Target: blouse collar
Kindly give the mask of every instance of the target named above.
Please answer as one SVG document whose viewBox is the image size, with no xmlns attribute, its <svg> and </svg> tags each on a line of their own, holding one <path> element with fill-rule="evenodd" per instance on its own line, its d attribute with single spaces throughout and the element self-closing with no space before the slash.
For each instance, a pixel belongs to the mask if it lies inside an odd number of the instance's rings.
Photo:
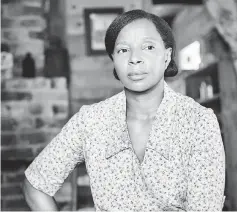
<svg viewBox="0 0 237 212">
<path fill-rule="evenodd" d="M 129 138 L 126 119 L 126 100 L 125 91 L 121 91 L 118 95 L 117 101 L 115 103 L 112 116 L 115 116 L 112 122 L 117 122 L 111 124 L 111 134 L 113 138 L 109 141 L 108 141 L 107 145 L 106 158 L 109 158 L 123 150 L 130 148 L 132 148 L 132 144 Z M 162 100 L 157 110 L 154 122 L 152 131 L 158 132 L 162 130 L 162 127 L 167 129 L 167 137 L 172 133 L 172 129 L 173 115 L 176 109 L 176 98 L 177 94 L 169 87 L 164 80 L 164 95 Z M 169 144 L 167 144 L 167 141 L 161 141 L 160 142 L 158 138 L 154 138 L 154 134 L 149 137 L 153 141 L 148 141 L 147 148 L 153 149 L 157 151 L 165 157 L 169 158 Z"/>
</svg>

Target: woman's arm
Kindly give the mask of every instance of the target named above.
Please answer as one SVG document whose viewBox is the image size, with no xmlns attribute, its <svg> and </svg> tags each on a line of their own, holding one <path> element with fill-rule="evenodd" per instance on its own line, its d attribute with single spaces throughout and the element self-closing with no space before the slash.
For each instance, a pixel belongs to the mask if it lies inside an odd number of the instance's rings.
<svg viewBox="0 0 237 212">
<path fill-rule="evenodd" d="M 84 125 L 84 120 L 82 119 L 83 113 L 80 108 L 80 112 L 76 113 L 66 124 L 62 129 L 47 145 L 38 155 L 25 171 L 25 176 L 26 178 L 23 184 L 23 190 L 25 197 L 26 201 L 29 205 L 32 210 L 57 210 L 56 202 L 53 197 L 55 194 L 61 187 L 68 176 L 74 169 L 76 165 L 84 161 L 84 155 L 83 144 L 86 138 L 85 134 Z"/>
<path fill-rule="evenodd" d="M 217 119 L 213 112 L 209 108 L 205 114 L 200 115 L 199 121 L 196 126 L 196 131 L 193 135 L 194 143 L 191 152 L 189 161 L 188 172 L 188 179 L 187 200 L 186 211 L 222 211 L 224 197 L 225 175 L 225 156 L 223 144 Z"/>
<path fill-rule="evenodd" d="M 47 194 L 44 193 L 40 191 L 33 187 L 27 179 L 26 177 L 23 183 L 23 192 L 26 201 L 32 211 L 58 211 L 58 208 L 55 199 Z"/>
</svg>

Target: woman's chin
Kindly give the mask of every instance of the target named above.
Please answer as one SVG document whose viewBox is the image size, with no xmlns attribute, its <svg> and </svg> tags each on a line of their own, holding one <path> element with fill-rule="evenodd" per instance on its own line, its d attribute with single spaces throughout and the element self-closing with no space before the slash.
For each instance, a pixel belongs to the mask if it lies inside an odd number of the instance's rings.
<svg viewBox="0 0 237 212">
<path fill-rule="evenodd" d="M 139 85 L 133 86 L 135 85 L 131 86 L 127 86 L 127 88 L 125 85 L 125 89 L 129 91 L 130 92 L 138 93 L 142 93 L 147 91 L 151 88 L 146 85 L 141 86 L 143 85 L 137 86 Z"/>
<path fill-rule="evenodd" d="M 134 83 L 128 83 L 124 84 L 125 90 L 128 90 L 129 92 L 140 93 L 148 93 L 149 91 L 153 91 L 159 89 L 157 90 L 161 89 L 159 87 L 160 81 L 155 83 L 156 82 L 151 82 L 147 80 L 148 81 L 142 81 Z"/>
</svg>

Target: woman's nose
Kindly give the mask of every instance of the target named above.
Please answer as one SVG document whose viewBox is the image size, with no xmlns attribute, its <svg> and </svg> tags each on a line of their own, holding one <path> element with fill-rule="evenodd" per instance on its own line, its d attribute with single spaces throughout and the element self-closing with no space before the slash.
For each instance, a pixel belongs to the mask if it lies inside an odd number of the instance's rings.
<svg viewBox="0 0 237 212">
<path fill-rule="evenodd" d="M 140 56 L 138 52 L 135 51 L 131 52 L 131 53 L 129 61 L 129 64 L 135 65 L 136 64 L 143 63 L 143 61 Z"/>
</svg>

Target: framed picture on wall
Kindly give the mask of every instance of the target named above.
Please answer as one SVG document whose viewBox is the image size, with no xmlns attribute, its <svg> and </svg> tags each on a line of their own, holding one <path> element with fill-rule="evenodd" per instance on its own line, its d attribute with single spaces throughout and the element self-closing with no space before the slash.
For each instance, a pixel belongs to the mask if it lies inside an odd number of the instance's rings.
<svg viewBox="0 0 237 212">
<path fill-rule="evenodd" d="M 87 51 L 88 55 L 95 55 L 104 54 L 106 53 L 104 41 L 106 31 L 108 27 L 112 22 L 119 14 L 123 13 L 123 8 L 88 8 L 84 10 L 85 26 L 86 39 L 87 45 Z"/>
</svg>

